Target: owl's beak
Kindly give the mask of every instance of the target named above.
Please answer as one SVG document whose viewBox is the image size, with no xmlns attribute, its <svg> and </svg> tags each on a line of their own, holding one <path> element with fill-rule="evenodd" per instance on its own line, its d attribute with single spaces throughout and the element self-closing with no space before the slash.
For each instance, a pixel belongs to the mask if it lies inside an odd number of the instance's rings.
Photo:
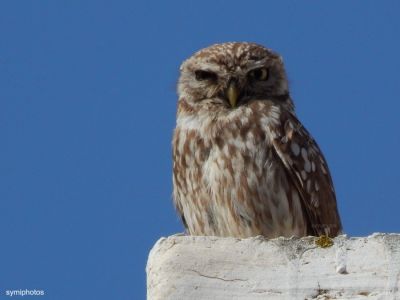
<svg viewBox="0 0 400 300">
<path fill-rule="evenodd" d="M 228 99 L 231 106 L 232 108 L 236 107 L 239 94 L 239 89 L 238 89 L 236 80 L 231 80 L 229 83 L 226 93 L 226 95 Z"/>
</svg>

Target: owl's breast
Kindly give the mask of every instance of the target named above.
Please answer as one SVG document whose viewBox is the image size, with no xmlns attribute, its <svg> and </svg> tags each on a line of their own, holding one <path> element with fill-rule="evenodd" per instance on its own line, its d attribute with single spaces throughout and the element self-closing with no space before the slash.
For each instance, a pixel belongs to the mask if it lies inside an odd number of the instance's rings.
<svg viewBox="0 0 400 300">
<path fill-rule="evenodd" d="M 244 179 L 246 177 L 251 186 L 259 184 L 257 179 L 260 179 L 264 171 L 264 167 L 268 160 L 270 153 L 270 145 L 263 131 L 254 124 L 236 125 L 234 124 L 225 128 L 216 136 L 210 139 L 209 146 L 206 151 L 208 155 L 202 165 L 203 181 L 213 190 L 212 186 L 221 183 L 228 187 L 243 185 Z"/>
<path fill-rule="evenodd" d="M 235 118 L 221 126 L 205 130 L 201 127 L 195 128 L 176 128 L 174 142 L 174 197 L 178 207 L 183 210 L 190 234 L 229 236 L 239 236 L 243 237 L 261 235 L 272 237 L 282 235 L 286 236 L 303 234 L 304 222 L 301 210 L 300 199 L 297 191 L 290 189 L 288 179 L 282 164 L 273 149 L 267 129 L 263 122 L 246 118 Z M 297 219 L 293 217 L 292 208 L 300 211 Z"/>
</svg>

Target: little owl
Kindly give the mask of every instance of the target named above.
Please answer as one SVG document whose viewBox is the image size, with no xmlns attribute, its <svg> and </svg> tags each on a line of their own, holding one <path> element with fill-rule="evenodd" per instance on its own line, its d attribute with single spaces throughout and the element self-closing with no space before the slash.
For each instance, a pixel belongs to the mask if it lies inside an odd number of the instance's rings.
<svg viewBox="0 0 400 300">
<path fill-rule="evenodd" d="M 297 118 L 288 88 L 288 83 L 281 57 L 269 49 L 253 43 L 224 43 L 210 46 L 196 53 L 181 64 L 178 88 L 179 95 L 176 126 L 173 139 L 173 195 L 175 205 L 189 234 L 196 235 L 230 236 L 241 238 L 262 235 L 268 238 L 312 235 L 317 236 L 325 235 L 333 237 L 341 233 L 342 226 L 338 212 L 333 184 L 326 161 L 315 141 Z"/>
</svg>

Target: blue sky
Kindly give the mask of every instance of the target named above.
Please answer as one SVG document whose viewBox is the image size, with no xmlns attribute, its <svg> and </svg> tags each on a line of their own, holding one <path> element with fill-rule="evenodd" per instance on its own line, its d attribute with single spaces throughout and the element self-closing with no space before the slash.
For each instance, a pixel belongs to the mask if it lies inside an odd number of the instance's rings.
<svg viewBox="0 0 400 300">
<path fill-rule="evenodd" d="M 351 236 L 367 235 L 373 232 L 399 232 L 400 194 L 399 190 L 400 106 L 400 57 L 400 5 L 398 1 L 306 1 L 155 1 L 3 1 L 0 6 L 0 300 L 10 289 L 43 289 L 47 295 L 43 299 L 145 299 L 145 266 L 148 252 L 158 238 L 183 231 L 171 201 L 171 138 L 175 120 L 176 96 L 175 87 L 180 63 L 198 49 L 217 42 L 232 41 L 254 41 L 274 49 L 284 57 L 298 116 L 316 138 L 327 158 L 336 187 L 340 211 L 345 230 Z"/>
</svg>

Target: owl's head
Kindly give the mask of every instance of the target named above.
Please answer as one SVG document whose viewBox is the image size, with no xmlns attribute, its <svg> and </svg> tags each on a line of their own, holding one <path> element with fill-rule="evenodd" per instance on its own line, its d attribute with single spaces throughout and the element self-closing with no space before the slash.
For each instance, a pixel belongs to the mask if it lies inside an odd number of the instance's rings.
<svg viewBox="0 0 400 300">
<path fill-rule="evenodd" d="M 291 106 L 286 75 L 281 57 L 269 49 L 257 44 L 233 42 L 213 45 L 201 50 L 182 63 L 180 70 L 181 72 L 178 85 L 179 98 L 184 99 L 189 104 L 195 106 L 220 107 L 230 109 L 239 107 L 248 103 L 253 100 L 270 100 Z"/>
</svg>

